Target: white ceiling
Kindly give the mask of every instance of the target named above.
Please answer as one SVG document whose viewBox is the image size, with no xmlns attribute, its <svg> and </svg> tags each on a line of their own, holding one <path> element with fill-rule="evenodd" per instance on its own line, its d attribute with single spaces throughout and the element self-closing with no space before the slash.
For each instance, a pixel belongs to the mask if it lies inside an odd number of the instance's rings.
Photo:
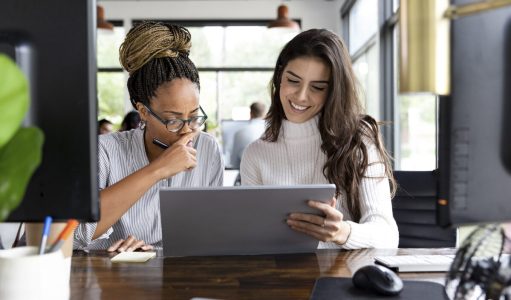
<svg viewBox="0 0 511 300">
<path fill-rule="evenodd" d="M 340 34 L 342 26 L 339 13 L 344 0 L 294 0 L 290 1 L 274 0 L 97 0 L 105 9 L 106 18 L 113 20 L 123 20 L 127 24 L 131 24 L 131 20 L 150 19 L 181 20 L 245 20 L 265 20 L 274 19 L 276 15 L 276 7 L 283 2 L 289 6 L 290 16 L 301 20 L 302 29 L 317 28 L 326 28 Z"/>
</svg>

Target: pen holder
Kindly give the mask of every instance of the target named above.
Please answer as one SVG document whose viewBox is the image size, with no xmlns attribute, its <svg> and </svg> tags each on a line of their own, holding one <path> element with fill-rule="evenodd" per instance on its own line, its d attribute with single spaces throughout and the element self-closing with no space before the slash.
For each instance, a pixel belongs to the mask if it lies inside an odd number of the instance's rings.
<svg viewBox="0 0 511 300">
<path fill-rule="evenodd" d="M 0 250 L 0 299 L 20 300 L 35 299 L 69 299 L 70 291 L 70 272 L 71 258 L 64 258 L 62 251 L 38 255 L 38 247 L 28 246 L 26 247 L 19 247 L 6 250 Z"/>
<path fill-rule="evenodd" d="M 25 225 L 26 237 L 27 245 L 39 247 L 41 241 L 43 229 L 43 223 L 26 223 Z M 54 243 L 60 233 L 65 227 L 67 223 L 60 222 L 62 223 L 53 223 L 50 228 L 47 241 L 47 248 Z M 72 256 L 73 246 L 73 234 L 71 237 L 67 239 L 61 248 L 63 255 L 67 258 Z"/>
</svg>

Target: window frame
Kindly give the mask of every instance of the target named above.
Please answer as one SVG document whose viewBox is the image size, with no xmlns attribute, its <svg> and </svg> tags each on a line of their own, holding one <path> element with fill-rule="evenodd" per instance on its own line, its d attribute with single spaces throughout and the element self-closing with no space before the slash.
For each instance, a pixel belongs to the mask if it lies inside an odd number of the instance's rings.
<svg viewBox="0 0 511 300">
<path fill-rule="evenodd" d="M 100 67 L 98 64 L 97 69 L 98 74 L 100 72 L 124 72 L 122 68 L 123 67 Z M 110 23 L 115 27 L 124 27 L 124 21 L 122 20 L 108 20 L 106 21 Z"/>
<path fill-rule="evenodd" d="M 399 110 L 397 109 L 399 98 L 397 89 L 397 82 L 398 78 L 394 75 L 400 70 L 395 69 L 396 62 L 395 52 L 399 50 L 395 48 L 394 31 L 398 25 L 399 19 L 399 9 L 394 7 L 394 0 L 378 0 L 378 30 L 376 34 L 365 42 L 351 57 L 353 62 L 370 49 L 376 42 L 379 53 L 379 94 L 380 116 L 385 126 L 381 127 L 382 136 L 387 150 L 394 158 L 392 165 L 394 169 L 400 169 L 400 160 L 401 156 L 399 144 L 400 142 L 400 123 Z M 340 12 L 342 27 L 342 33 L 348 48 L 350 43 L 349 32 L 349 17 L 350 11 L 358 0 L 346 0 L 342 6 Z M 439 124 L 440 120 L 439 111 L 439 98 L 437 95 L 435 103 L 435 155 L 436 159 L 435 168 L 438 168 Z"/>
<path fill-rule="evenodd" d="M 121 66 L 117 67 L 102 67 L 97 64 L 97 69 L 96 80 L 98 80 L 99 74 L 102 73 L 116 73 L 121 74 L 125 77 L 124 71 Z M 119 27 L 124 28 L 125 24 L 124 20 L 116 19 L 109 20 L 106 21 L 110 23 L 115 27 Z M 123 104 L 124 110 L 122 115 L 120 116 L 124 116 L 129 110 L 126 109 L 128 104 L 126 103 L 126 90 L 128 89 L 124 89 Z M 99 116 L 99 90 L 96 91 L 97 96 L 98 106 L 98 118 Z M 131 102 L 129 104 L 131 107 Z M 129 99 L 127 99 L 128 101 L 129 102 Z M 97 49 L 97 44 L 96 47 Z"/>
</svg>

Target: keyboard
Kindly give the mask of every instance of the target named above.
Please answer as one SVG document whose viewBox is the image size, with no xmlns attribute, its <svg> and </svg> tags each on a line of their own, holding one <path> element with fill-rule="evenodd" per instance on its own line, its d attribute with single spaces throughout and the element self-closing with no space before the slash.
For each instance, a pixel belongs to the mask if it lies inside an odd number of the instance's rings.
<svg viewBox="0 0 511 300">
<path fill-rule="evenodd" d="M 376 256 L 374 259 L 376 263 L 385 266 L 398 272 L 444 272 L 448 271 L 454 259 L 454 255 L 395 255 L 391 256 Z"/>
</svg>

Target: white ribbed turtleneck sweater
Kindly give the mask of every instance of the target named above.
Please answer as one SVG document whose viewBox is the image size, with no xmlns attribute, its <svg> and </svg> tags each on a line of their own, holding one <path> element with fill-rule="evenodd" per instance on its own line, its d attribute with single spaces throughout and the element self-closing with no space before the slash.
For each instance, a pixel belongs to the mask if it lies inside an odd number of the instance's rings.
<svg viewBox="0 0 511 300">
<path fill-rule="evenodd" d="M 308 184 L 324 184 L 329 182 L 322 173 L 323 166 L 326 161 L 326 156 L 321 150 L 321 138 L 317 124 L 318 116 L 304 123 L 293 123 L 284 119 L 277 142 L 267 142 L 259 139 L 248 146 L 244 152 L 240 168 L 242 185 L 285 185 Z M 353 222 L 342 195 L 338 199 L 338 208 L 343 214 L 345 219 L 351 226 L 351 233 L 346 243 L 341 246 L 334 243 L 328 243 L 320 242 L 318 248 L 343 248 L 347 249 L 370 248 L 397 248 L 399 237 L 397 226 L 393 217 L 388 178 L 374 178 L 384 176 L 384 165 L 379 163 L 379 156 L 375 145 L 368 143 L 369 165 L 361 182 L 359 189 L 361 205 L 361 220 L 357 223 Z"/>
</svg>

